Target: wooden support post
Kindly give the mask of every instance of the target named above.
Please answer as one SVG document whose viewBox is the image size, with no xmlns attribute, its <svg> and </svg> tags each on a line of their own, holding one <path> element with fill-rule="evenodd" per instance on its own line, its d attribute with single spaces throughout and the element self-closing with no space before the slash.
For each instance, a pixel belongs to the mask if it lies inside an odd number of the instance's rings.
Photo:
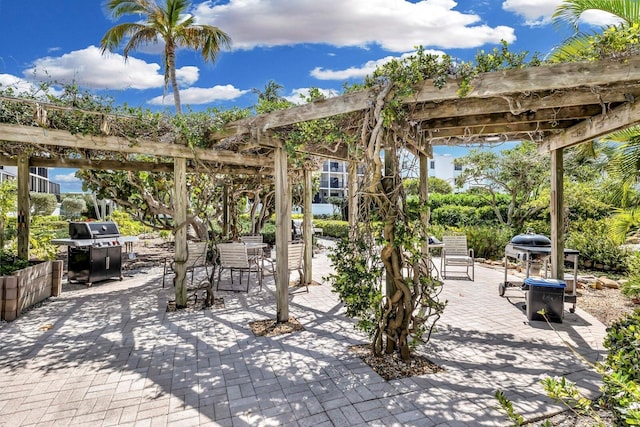
<svg viewBox="0 0 640 427">
<path fill-rule="evenodd" d="M 312 276 L 313 239 L 313 224 L 312 201 L 313 194 L 312 183 L 312 174 L 310 170 L 304 168 L 303 172 L 304 178 L 303 223 L 303 240 L 305 245 L 304 252 L 304 275 L 303 280 L 305 284 L 310 284 Z"/>
<path fill-rule="evenodd" d="M 276 212 L 276 284 L 277 322 L 287 322 L 289 317 L 288 312 L 289 280 L 288 265 L 288 244 L 291 238 L 291 193 L 288 176 L 288 162 L 287 153 L 281 146 L 274 149 L 275 165 L 275 190 Z"/>
<path fill-rule="evenodd" d="M 562 148 L 551 151 L 551 203 L 550 207 L 551 227 L 551 277 L 557 279 L 564 280 L 564 250 L 563 197 L 563 176 L 564 172 L 563 159 L 563 149 Z"/>
<path fill-rule="evenodd" d="M 187 306 L 187 294 L 186 271 L 185 263 L 188 257 L 187 248 L 187 198 L 186 175 L 186 158 L 175 157 L 174 162 L 174 200 L 173 207 L 174 211 L 175 231 L 175 299 L 177 308 L 183 308 Z"/>
<path fill-rule="evenodd" d="M 18 209 L 18 214 L 17 223 L 18 227 L 17 234 L 17 253 L 18 257 L 25 260 L 29 260 L 29 244 L 30 222 L 30 175 L 29 156 L 21 153 L 18 157 L 17 173 Z"/>
<path fill-rule="evenodd" d="M 350 237 L 353 238 L 356 234 L 356 228 L 358 224 L 359 209 L 357 192 L 358 184 L 357 164 L 354 160 L 348 163 L 348 216 Z"/>
<path fill-rule="evenodd" d="M 428 239 L 428 233 L 427 228 L 429 224 L 429 212 L 427 207 L 428 201 L 428 157 L 423 153 L 419 151 L 419 190 L 420 212 L 420 217 L 422 224 L 421 230 L 424 230 L 424 236 L 425 240 L 422 246 L 422 251 L 423 259 L 427 258 L 429 254 Z"/>
</svg>

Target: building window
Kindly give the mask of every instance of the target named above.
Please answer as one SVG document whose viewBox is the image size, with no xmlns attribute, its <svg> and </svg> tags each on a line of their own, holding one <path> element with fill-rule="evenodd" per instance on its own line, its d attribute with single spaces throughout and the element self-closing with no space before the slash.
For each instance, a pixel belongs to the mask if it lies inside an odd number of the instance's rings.
<svg viewBox="0 0 640 427">
<path fill-rule="evenodd" d="M 463 169 L 461 164 L 454 164 L 454 170 L 457 171 L 462 171 Z"/>
<path fill-rule="evenodd" d="M 435 169 L 435 162 L 436 161 L 432 160 L 430 162 L 430 169 Z"/>
</svg>

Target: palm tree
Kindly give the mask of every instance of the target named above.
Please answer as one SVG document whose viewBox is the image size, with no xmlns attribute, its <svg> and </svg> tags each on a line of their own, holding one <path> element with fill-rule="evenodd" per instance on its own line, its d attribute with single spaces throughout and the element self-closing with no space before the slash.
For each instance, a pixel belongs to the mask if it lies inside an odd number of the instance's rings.
<svg viewBox="0 0 640 427">
<path fill-rule="evenodd" d="M 285 87 L 272 80 L 271 80 L 265 85 L 264 92 L 256 88 L 252 88 L 252 93 L 256 94 L 259 100 L 275 102 L 282 100 L 282 98 L 278 92 Z"/>
<path fill-rule="evenodd" d="M 223 48 L 229 48 L 231 41 L 230 37 L 217 27 L 206 25 L 196 25 L 194 17 L 187 14 L 191 4 L 188 0 L 166 0 L 164 7 L 160 6 L 153 0 L 107 0 L 107 7 L 111 12 L 112 18 L 117 19 L 124 15 L 136 14 L 146 17 L 145 22 L 126 23 L 118 24 L 107 31 L 100 42 L 103 55 L 108 49 L 111 53 L 120 46 L 124 39 L 128 38 L 123 51 L 125 61 L 131 52 L 143 45 L 156 44 L 160 38 L 164 43 L 163 61 L 164 65 L 164 88 L 166 93 L 170 82 L 172 88 L 175 104 L 176 114 L 182 114 L 180 96 L 176 76 L 176 49 L 180 47 L 188 47 L 200 52 L 205 61 L 215 62 L 218 52 Z"/>
<path fill-rule="evenodd" d="M 599 33 L 596 30 L 590 33 L 580 32 L 579 27 L 580 19 L 583 13 L 587 11 L 596 11 L 607 12 L 614 16 L 618 22 L 615 26 L 622 30 L 627 29 L 635 24 L 640 23 L 640 3 L 636 0 L 564 0 L 556 9 L 552 17 L 552 22 L 557 26 L 569 24 L 576 32 L 573 36 L 563 42 L 563 44 L 551 54 L 549 59 L 553 61 L 565 61 L 572 58 L 580 58 L 580 54 L 586 51 L 590 45 L 590 39 Z M 612 26 L 606 26 L 600 30 L 604 30 Z"/>
</svg>

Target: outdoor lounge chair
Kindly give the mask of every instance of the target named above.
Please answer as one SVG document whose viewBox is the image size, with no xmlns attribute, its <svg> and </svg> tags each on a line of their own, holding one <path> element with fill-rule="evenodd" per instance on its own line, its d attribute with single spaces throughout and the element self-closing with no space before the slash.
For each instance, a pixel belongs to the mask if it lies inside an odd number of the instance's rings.
<svg viewBox="0 0 640 427">
<path fill-rule="evenodd" d="M 441 275 L 443 279 L 450 278 L 451 273 L 461 273 L 461 270 L 451 271 L 451 267 L 464 267 L 466 276 L 472 281 L 474 281 L 474 250 L 467 247 L 467 239 L 465 235 L 445 235 L 442 239 L 443 246 L 441 256 Z M 450 271 L 446 271 L 448 267 Z"/>
</svg>

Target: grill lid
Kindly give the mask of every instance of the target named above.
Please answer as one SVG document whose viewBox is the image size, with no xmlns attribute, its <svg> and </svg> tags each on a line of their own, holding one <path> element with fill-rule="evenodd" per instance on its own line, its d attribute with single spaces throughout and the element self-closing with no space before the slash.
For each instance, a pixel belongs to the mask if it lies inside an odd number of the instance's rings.
<svg viewBox="0 0 640 427">
<path fill-rule="evenodd" d="M 69 234 L 71 239 L 88 239 L 112 237 L 119 237 L 120 235 L 116 222 L 69 222 Z"/>
<path fill-rule="evenodd" d="M 546 236 L 529 231 L 529 232 L 521 234 L 515 236 L 511 239 L 510 243 L 514 245 L 525 246 L 551 246 L 551 240 Z"/>
</svg>

